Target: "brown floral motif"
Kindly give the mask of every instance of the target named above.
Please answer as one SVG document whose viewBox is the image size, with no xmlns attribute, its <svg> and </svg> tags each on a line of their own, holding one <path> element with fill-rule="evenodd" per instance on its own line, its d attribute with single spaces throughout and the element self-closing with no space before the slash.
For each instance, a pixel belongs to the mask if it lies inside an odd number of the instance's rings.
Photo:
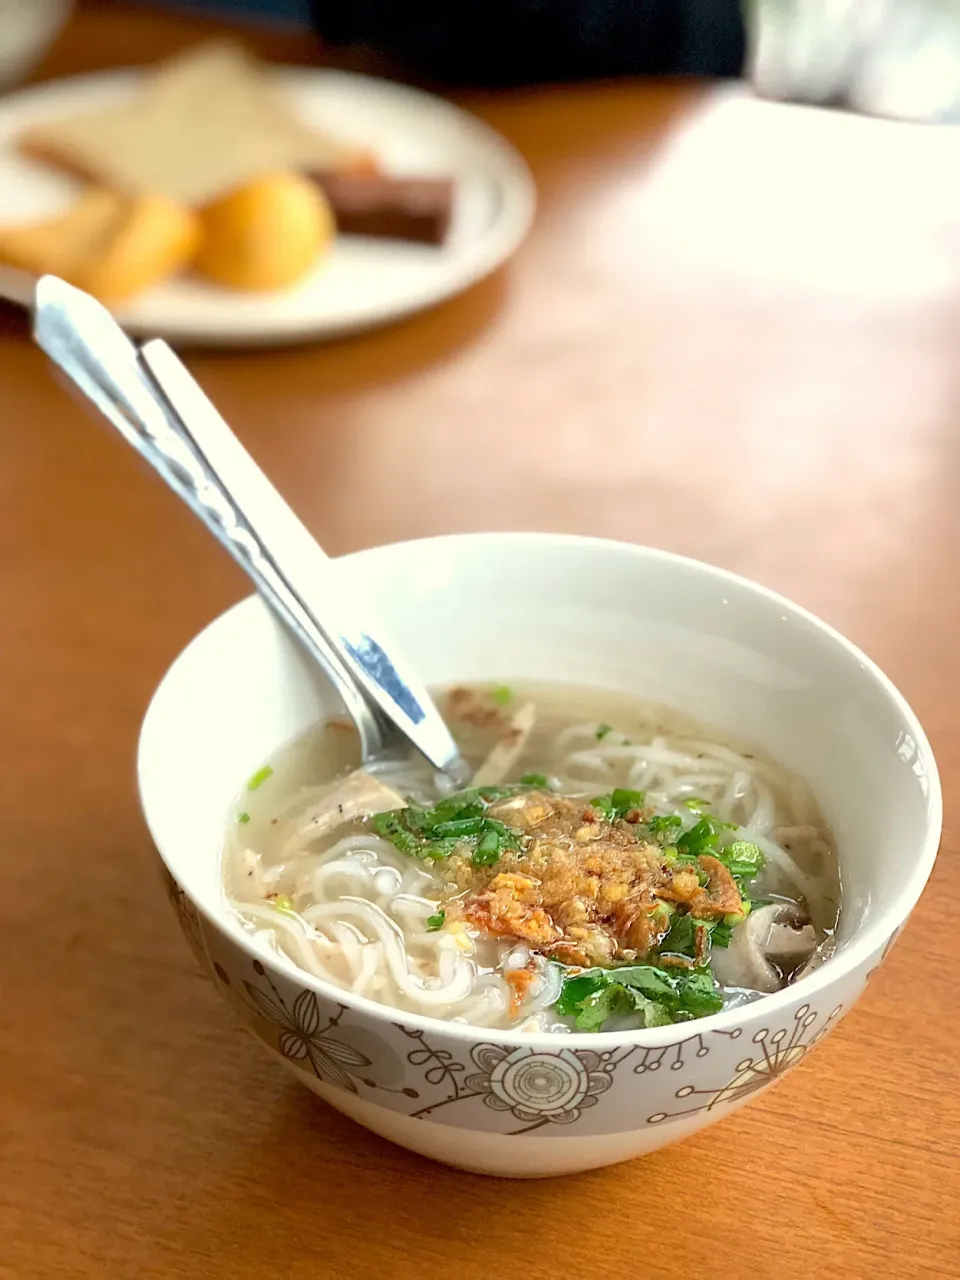
<svg viewBox="0 0 960 1280">
<path fill-rule="evenodd" d="M 318 1079 L 337 1085 L 353 1093 L 359 1093 L 353 1077 L 371 1065 L 371 1060 L 351 1046 L 330 1037 L 329 1032 L 338 1025 L 346 1006 L 338 1005 L 338 1012 L 324 1024 L 316 996 L 310 991 L 303 989 L 289 1007 L 274 984 L 269 979 L 272 995 L 267 994 L 246 980 L 243 985 L 255 1014 L 278 1029 L 277 1047 L 283 1056 L 296 1063 L 308 1063 Z M 263 967 L 254 964 L 259 973 Z"/>
<path fill-rule="evenodd" d="M 203 942 L 199 917 L 194 906 L 177 882 L 170 874 L 164 865 L 162 871 L 166 892 L 185 937 L 196 959 L 206 968 L 208 963 Z"/>
<path fill-rule="evenodd" d="M 679 1100 L 693 1099 L 694 1104 L 672 1112 L 659 1112 L 648 1117 L 648 1123 L 655 1124 L 682 1118 L 726 1104 L 738 1102 L 774 1082 L 800 1061 L 829 1030 L 841 1013 L 842 1006 L 837 1006 L 818 1029 L 812 1030 L 820 1015 L 803 1004 L 795 1013 L 793 1027 L 780 1029 L 772 1033 L 766 1028 L 759 1030 L 751 1040 L 758 1048 L 757 1056 L 744 1058 L 736 1066 L 734 1076 L 718 1089 L 698 1089 L 691 1085 L 680 1088 L 674 1096 Z"/>
<path fill-rule="evenodd" d="M 401 1024 L 393 1024 L 403 1035 L 417 1044 L 417 1048 L 410 1050 L 406 1056 L 410 1065 L 423 1070 L 424 1077 L 427 1083 L 434 1086 L 445 1084 L 450 1088 L 451 1092 L 447 1100 L 454 1101 L 460 1096 L 460 1084 L 457 1078 L 457 1073 L 463 1073 L 465 1069 L 464 1065 L 454 1060 L 451 1053 L 443 1048 L 433 1048 L 426 1040 L 421 1030 L 408 1029 Z"/>
<path fill-rule="evenodd" d="M 660 1070 L 664 1065 L 668 1065 L 670 1070 L 676 1071 L 684 1068 L 691 1052 L 698 1060 L 708 1055 L 710 1050 L 702 1034 L 698 1033 L 678 1043 L 661 1047 L 638 1050 L 639 1058 L 633 1068 L 634 1074 L 643 1074 Z M 719 1034 L 731 1034 L 735 1037 L 741 1034 L 738 1030 L 733 1033 L 716 1033 Z M 626 1056 L 630 1056 L 635 1051 L 631 1050 Z"/>
<path fill-rule="evenodd" d="M 484 1104 L 494 1110 L 509 1111 L 532 1129 L 548 1123 L 571 1124 L 578 1120 L 584 1109 L 596 1105 L 599 1095 L 607 1090 L 612 1082 L 610 1074 L 601 1069 L 601 1055 L 592 1051 L 573 1051 L 565 1049 L 557 1053 L 546 1053 L 523 1047 L 510 1051 L 504 1046 L 487 1044 L 474 1047 L 471 1057 L 480 1071 L 466 1077 L 464 1085 L 470 1092 L 483 1094 Z"/>
</svg>

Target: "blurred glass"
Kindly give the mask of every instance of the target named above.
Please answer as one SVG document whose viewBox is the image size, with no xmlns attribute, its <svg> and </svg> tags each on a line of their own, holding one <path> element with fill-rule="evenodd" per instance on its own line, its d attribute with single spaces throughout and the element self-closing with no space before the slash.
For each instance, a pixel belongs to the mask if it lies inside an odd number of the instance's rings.
<svg viewBox="0 0 960 1280">
<path fill-rule="evenodd" d="M 72 7 L 72 0 L 0 0 L 0 90 L 8 88 L 25 78 L 40 61 L 63 27 Z"/>
<path fill-rule="evenodd" d="M 840 105 L 862 113 L 915 121 L 960 122 L 960 0 L 747 0 L 750 35 L 750 74 L 757 89 L 763 96 L 828 105 Z"/>
</svg>

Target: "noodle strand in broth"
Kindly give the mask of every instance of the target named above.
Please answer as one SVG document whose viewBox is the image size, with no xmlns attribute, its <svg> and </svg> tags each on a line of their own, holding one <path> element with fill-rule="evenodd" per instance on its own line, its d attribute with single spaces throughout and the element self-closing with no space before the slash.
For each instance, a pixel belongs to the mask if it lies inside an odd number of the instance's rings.
<svg viewBox="0 0 960 1280">
<path fill-rule="evenodd" d="M 833 840 L 806 785 L 766 756 L 659 706 L 580 688 L 526 686 L 521 689 L 454 689 L 447 694 L 447 717 L 467 759 L 484 769 L 484 785 L 452 797 L 419 757 L 357 773 L 354 735 L 336 720 L 283 751 L 236 802 L 223 846 L 227 898 L 259 945 L 326 983 L 395 1008 L 480 1026 L 563 1032 L 650 1026 L 733 1007 L 796 979 L 827 954 L 839 908 L 839 874 Z M 336 798 L 348 784 L 365 810 L 347 822 L 336 811 Z M 485 774 L 509 760 L 510 776 L 488 785 Z M 523 707 L 523 740 L 514 726 Z"/>
</svg>

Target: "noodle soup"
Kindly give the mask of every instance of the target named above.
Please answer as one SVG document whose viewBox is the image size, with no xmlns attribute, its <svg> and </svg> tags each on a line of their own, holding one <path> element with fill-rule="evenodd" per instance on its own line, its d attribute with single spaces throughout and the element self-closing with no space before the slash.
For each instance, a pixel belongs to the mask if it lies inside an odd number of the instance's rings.
<svg viewBox="0 0 960 1280">
<path fill-rule="evenodd" d="M 447 719 L 476 775 L 470 789 L 453 793 L 420 757 L 378 763 L 373 770 L 360 770 L 353 727 L 335 720 L 285 749 L 249 780 L 228 819 L 223 866 L 227 897 L 259 944 L 332 985 L 403 1010 L 477 1026 L 558 1032 L 644 1028 L 693 1019 L 756 999 L 799 979 L 830 952 L 839 906 L 839 872 L 833 840 L 805 783 L 761 753 L 669 710 L 611 693 L 568 686 L 453 688 L 440 695 Z"/>
</svg>

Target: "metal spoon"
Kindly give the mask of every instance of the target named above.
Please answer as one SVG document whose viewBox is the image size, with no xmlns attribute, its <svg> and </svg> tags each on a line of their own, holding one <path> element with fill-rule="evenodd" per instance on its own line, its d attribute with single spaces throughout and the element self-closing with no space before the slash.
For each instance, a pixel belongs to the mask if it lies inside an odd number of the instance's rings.
<svg viewBox="0 0 960 1280">
<path fill-rule="evenodd" d="M 365 764 L 386 754 L 405 738 L 433 765 L 462 786 L 471 774 L 430 695 L 408 663 L 363 624 L 363 609 L 344 578 L 240 443 L 176 355 L 165 343 L 155 339 L 138 351 L 102 305 L 88 295 L 52 275 L 40 278 L 35 291 L 34 338 L 55 364 L 184 501 L 251 577 L 262 597 L 333 681 L 358 730 Z"/>
</svg>

